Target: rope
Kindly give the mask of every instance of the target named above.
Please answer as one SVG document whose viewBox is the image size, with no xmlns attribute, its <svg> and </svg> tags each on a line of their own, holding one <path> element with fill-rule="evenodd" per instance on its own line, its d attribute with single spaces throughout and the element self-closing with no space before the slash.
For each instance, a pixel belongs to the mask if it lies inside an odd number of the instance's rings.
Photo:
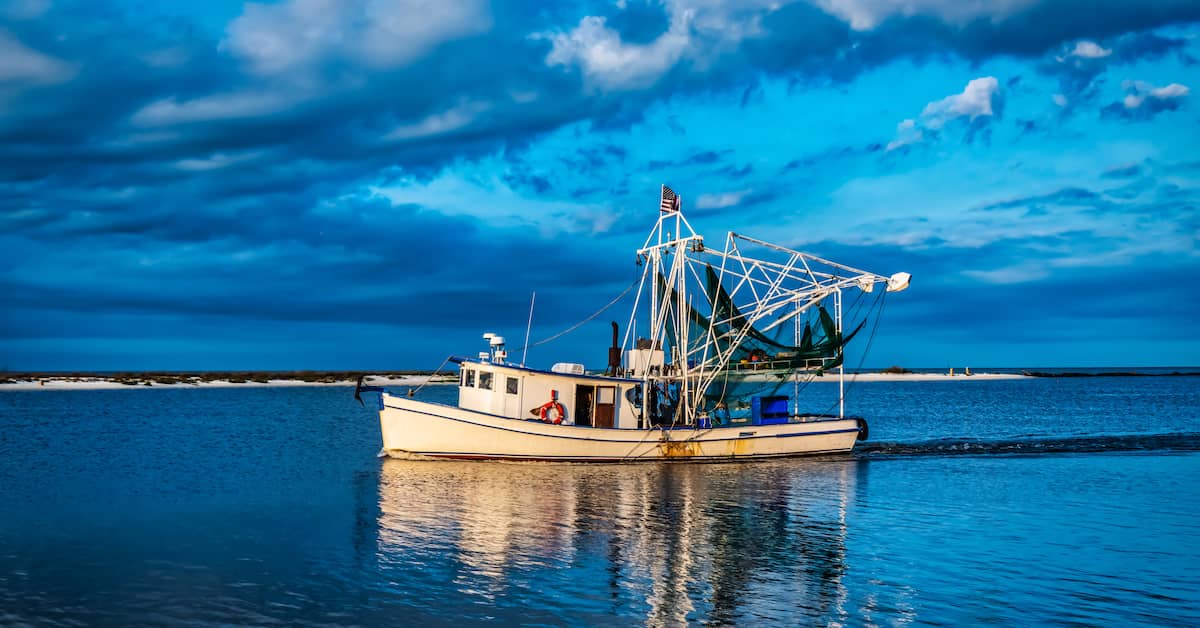
<svg viewBox="0 0 1200 628">
<path fill-rule="evenodd" d="M 631 291 L 640 281 L 640 277 L 627 287 L 624 291 L 611 301 L 600 309 L 574 325 L 559 333 L 530 345 L 530 347 L 536 347 L 548 343 L 561 337 L 577 329 L 592 320 L 617 303 Z"/>
<path fill-rule="evenodd" d="M 439 373 L 442 367 L 446 365 L 452 359 L 453 355 L 446 358 L 420 386 L 410 391 L 409 395 L 413 396 L 428 384 L 429 384 L 433 377 Z"/>
</svg>

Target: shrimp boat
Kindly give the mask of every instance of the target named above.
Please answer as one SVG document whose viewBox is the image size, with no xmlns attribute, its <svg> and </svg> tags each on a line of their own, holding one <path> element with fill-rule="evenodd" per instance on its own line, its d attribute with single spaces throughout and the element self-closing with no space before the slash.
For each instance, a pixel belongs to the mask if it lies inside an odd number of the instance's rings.
<svg viewBox="0 0 1200 628">
<path fill-rule="evenodd" d="M 720 249 L 709 248 L 684 216 L 678 195 L 663 185 L 658 218 L 636 257 L 641 270 L 623 340 L 614 321 L 606 370 L 589 373 L 581 363 L 557 363 L 545 371 L 509 361 L 504 337 L 484 333 L 489 348 L 473 357 L 450 357 L 459 369 L 457 404 L 435 403 L 359 383 L 356 393 L 378 390 L 384 454 L 400 458 L 492 459 L 591 462 L 739 460 L 847 452 L 868 435 L 864 418 L 845 416 L 843 349 L 863 328 L 866 317 L 847 332 L 842 321 L 847 296 L 874 293 L 878 304 L 885 293 L 904 290 L 911 279 L 907 272 L 884 277 L 730 231 Z M 837 370 L 837 413 L 805 413 L 799 409 L 800 385 Z"/>
</svg>

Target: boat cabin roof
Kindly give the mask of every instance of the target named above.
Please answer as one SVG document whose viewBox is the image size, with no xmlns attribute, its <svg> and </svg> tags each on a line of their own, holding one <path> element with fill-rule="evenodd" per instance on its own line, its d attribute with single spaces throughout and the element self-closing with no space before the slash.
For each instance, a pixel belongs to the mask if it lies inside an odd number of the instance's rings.
<svg viewBox="0 0 1200 628">
<path fill-rule="evenodd" d="M 548 376 L 594 381 L 629 383 L 641 383 L 642 380 L 602 375 L 592 375 L 586 374 L 580 375 L 569 373 L 562 373 L 549 370 L 529 368 L 509 363 L 500 363 L 464 357 L 450 357 L 450 361 L 459 364 L 460 366 L 471 365 L 478 367 L 488 367 Z"/>
</svg>

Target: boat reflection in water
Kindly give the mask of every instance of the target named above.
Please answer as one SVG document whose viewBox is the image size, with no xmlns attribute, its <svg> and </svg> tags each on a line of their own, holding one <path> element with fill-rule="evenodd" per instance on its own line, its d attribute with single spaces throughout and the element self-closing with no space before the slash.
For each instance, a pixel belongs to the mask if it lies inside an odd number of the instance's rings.
<svg viewBox="0 0 1200 628">
<path fill-rule="evenodd" d="M 383 461 L 379 490 L 378 558 L 382 572 L 429 598 L 421 612 L 438 613 L 449 621 L 492 619 L 537 623 L 573 622 L 674 624 L 701 621 L 720 623 L 748 621 L 826 622 L 846 620 L 846 509 L 853 507 L 855 487 L 866 467 L 853 460 L 815 459 L 746 464 L 680 465 L 585 465 Z"/>
</svg>

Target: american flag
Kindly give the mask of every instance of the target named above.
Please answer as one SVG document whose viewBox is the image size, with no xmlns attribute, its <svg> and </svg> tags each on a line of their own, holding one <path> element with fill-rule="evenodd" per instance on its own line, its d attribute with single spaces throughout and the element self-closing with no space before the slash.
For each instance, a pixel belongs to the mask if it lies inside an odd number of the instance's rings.
<svg viewBox="0 0 1200 628">
<path fill-rule="evenodd" d="M 667 213 L 677 211 L 679 207 L 679 197 L 670 187 L 663 185 L 662 190 L 660 208 L 660 213 Z"/>
</svg>

